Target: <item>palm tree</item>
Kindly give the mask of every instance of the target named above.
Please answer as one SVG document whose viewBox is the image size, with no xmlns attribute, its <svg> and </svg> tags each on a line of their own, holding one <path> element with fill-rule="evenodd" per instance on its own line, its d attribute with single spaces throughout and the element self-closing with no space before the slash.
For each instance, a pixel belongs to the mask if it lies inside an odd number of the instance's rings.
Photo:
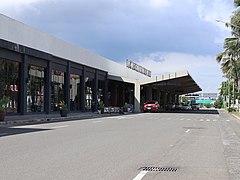
<svg viewBox="0 0 240 180">
<path fill-rule="evenodd" d="M 240 0 L 234 0 L 234 4 L 236 8 L 237 7 L 240 6 Z"/>
<path fill-rule="evenodd" d="M 230 81 L 234 80 L 233 81 L 233 82 L 237 87 L 238 89 L 239 83 L 238 83 L 240 76 L 240 72 L 239 74 L 240 66 L 240 47 L 239 38 L 234 37 L 232 38 L 226 38 L 225 41 L 224 46 L 225 50 L 221 53 L 217 55 L 216 59 L 221 65 L 221 67 L 222 71 L 229 80 Z M 229 106 L 230 108 L 231 98 L 235 96 L 230 96 L 230 88 L 229 91 Z M 233 89 L 234 91 L 234 88 Z"/>
</svg>

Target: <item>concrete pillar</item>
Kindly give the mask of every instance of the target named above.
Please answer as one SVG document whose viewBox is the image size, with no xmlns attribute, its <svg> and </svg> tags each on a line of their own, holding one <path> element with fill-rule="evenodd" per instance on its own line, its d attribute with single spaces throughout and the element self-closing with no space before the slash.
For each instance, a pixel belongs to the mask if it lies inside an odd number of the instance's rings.
<svg viewBox="0 0 240 180">
<path fill-rule="evenodd" d="M 104 86 L 104 102 L 105 106 L 108 106 L 109 104 L 109 99 L 108 94 L 109 96 L 108 89 L 108 74 L 106 74 Z"/>
<path fill-rule="evenodd" d="M 152 87 L 150 86 L 146 86 L 146 99 L 147 101 L 152 100 Z"/>
<path fill-rule="evenodd" d="M 161 93 L 163 94 L 163 108 L 165 108 L 167 103 L 167 93 L 165 92 Z"/>
<path fill-rule="evenodd" d="M 160 90 L 157 90 L 156 93 L 156 99 L 159 103 L 160 101 Z"/>
<path fill-rule="evenodd" d="M 28 77 L 27 73 L 28 69 L 28 55 L 23 55 L 23 57 L 20 70 L 20 100 L 21 105 L 19 104 L 18 106 L 20 107 L 18 107 L 20 111 L 21 116 L 22 115 L 25 115 L 27 112 L 27 97 L 26 99 L 27 93 L 27 83 Z"/>
<path fill-rule="evenodd" d="M 80 88 L 81 87 L 80 99 L 81 105 L 80 103 L 81 107 L 81 111 L 84 112 L 85 112 L 85 103 L 86 99 L 85 86 L 86 86 L 85 83 L 86 71 L 84 66 L 83 69 L 83 73 L 82 74 L 80 84 L 81 84 Z"/>
<path fill-rule="evenodd" d="M 65 90 L 64 88 L 65 94 L 65 101 L 68 107 L 68 110 L 70 110 L 70 89 L 69 91 L 70 87 L 70 63 L 68 60 L 67 65 L 67 70 L 65 74 L 64 80 Z"/>
<path fill-rule="evenodd" d="M 140 112 L 140 85 L 137 81 L 137 83 L 135 83 L 134 88 L 134 112 Z"/>
<path fill-rule="evenodd" d="M 44 101 L 45 105 L 45 109 L 47 114 L 50 114 L 51 110 L 51 90 L 52 92 L 51 87 L 53 86 L 51 86 L 52 70 L 52 65 L 51 61 L 48 61 L 47 66 L 47 68 L 45 72 L 45 93 L 44 91 L 45 97 Z"/>
</svg>

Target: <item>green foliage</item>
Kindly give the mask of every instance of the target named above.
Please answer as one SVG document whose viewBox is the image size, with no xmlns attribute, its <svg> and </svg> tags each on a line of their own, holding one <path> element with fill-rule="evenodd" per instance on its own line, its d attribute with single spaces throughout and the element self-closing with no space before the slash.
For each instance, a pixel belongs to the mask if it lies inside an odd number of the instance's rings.
<svg viewBox="0 0 240 180">
<path fill-rule="evenodd" d="M 0 111 L 1 113 L 4 112 L 7 106 L 7 104 L 9 101 L 9 97 L 5 96 L 1 99 L 0 100 Z"/>
<path fill-rule="evenodd" d="M 223 101 L 222 97 L 220 97 L 215 101 L 214 106 L 216 108 L 222 108 L 223 106 Z"/>
<path fill-rule="evenodd" d="M 234 0 L 234 4 L 236 8 L 237 7 L 240 6 L 240 0 Z"/>
<path fill-rule="evenodd" d="M 98 107 L 98 109 L 102 111 L 103 113 L 104 109 L 105 105 L 104 105 L 103 101 L 100 101 Z"/>
<path fill-rule="evenodd" d="M 60 101 L 60 110 L 67 110 L 68 108 L 68 107 L 64 100 L 62 101 Z"/>
<path fill-rule="evenodd" d="M 236 110 L 238 109 L 234 108 L 231 107 L 227 109 L 229 113 L 230 112 L 236 112 Z"/>
<path fill-rule="evenodd" d="M 128 104 L 129 103 L 125 102 L 124 107 L 124 111 L 127 112 L 128 110 Z"/>
<path fill-rule="evenodd" d="M 203 105 L 207 108 L 211 108 L 212 106 L 212 104 L 205 104 Z"/>
<path fill-rule="evenodd" d="M 189 104 L 189 100 L 192 100 L 188 97 L 184 96 L 181 97 L 181 102 L 184 104 Z"/>
</svg>

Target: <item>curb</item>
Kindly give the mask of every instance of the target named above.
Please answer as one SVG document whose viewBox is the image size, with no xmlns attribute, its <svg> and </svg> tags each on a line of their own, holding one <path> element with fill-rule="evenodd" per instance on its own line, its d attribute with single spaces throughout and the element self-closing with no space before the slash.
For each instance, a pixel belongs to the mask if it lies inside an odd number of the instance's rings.
<svg viewBox="0 0 240 180">
<path fill-rule="evenodd" d="M 25 120 L 11 120 L 0 122 L 0 126 L 3 125 L 24 124 L 31 123 L 37 123 L 54 122 L 58 122 L 70 120 L 76 120 L 83 119 L 94 118 L 101 117 L 103 116 L 95 115 L 89 115 L 91 116 L 87 115 L 83 115 L 81 116 L 77 116 L 61 117 L 45 118 L 41 118 Z"/>
<path fill-rule="evenodd" d="M 240 117 L 234 114 L 230 113 L 232 116 L 239 120 L 240 120 Z"/>
<path fill-rule="evenodd" d="M 6 120 L 2 122 L 0 122 L 0 126 L 11 125 L 27 124 L 30 123 L 42 123 L 59 122 L 67 121 L 78 120 L 94 118 L 99 118 L 103 117 L 116 116 L 120 114 L 115 114 L 111 113 L 113 114 L 98 114 L 84 115 L 76 116 L 60 117 L 56 117 L 46 118 L 48 117 L 42 118 L 29 119 L 17 120 Z"/>
</svg>

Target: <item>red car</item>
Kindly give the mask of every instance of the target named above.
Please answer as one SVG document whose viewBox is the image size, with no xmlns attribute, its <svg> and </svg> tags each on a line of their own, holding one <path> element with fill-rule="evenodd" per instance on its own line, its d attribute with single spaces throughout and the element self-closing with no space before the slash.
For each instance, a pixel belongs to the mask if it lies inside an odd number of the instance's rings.
<svg viewBox="0 0 240 180">
<path fill-rule="evenodd" d="M 148 101 L 144 103 L 143 110 L 145 112 L 159 112 L 160 108 L 160 106 L 158 102 L 159 101 Z"/>
</svg>

